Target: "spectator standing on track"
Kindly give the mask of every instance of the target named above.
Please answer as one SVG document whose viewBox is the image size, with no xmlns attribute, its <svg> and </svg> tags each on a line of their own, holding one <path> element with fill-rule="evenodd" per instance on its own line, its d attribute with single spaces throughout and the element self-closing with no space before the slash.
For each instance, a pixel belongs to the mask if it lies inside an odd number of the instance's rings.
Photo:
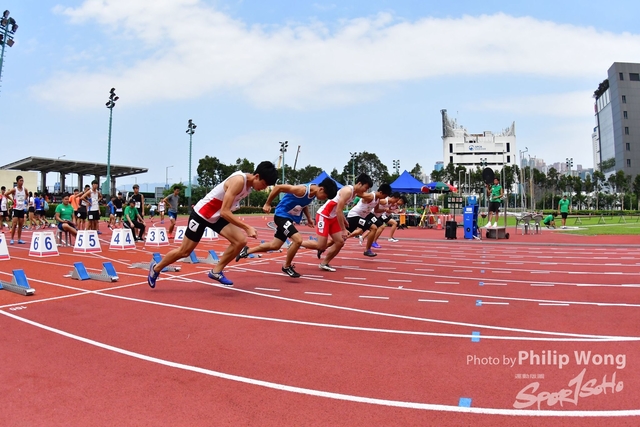
<svg viewBox="0 0 640 427">
<path fill-rule="evenodd" d="M 102 198 L 102 196 L 98 188 L 99 184 L 97 180 L 93 180 L 91 184 L 91 189 L 83 194 L 81 199 L 88 202 L 87 213 L 88 223 L 87 230 L 94 230 L 99 231 L 100 210 L 99 203 Z"/>
<path fill-rule="evenodd" d="M 107 203 L 107 210 L 109 217 L 108 224 L 108 228 L 112 230 L 113 230 L 115 226 L 116 214 L 116 209 L 115 202 L 118 198 L 115 196 L 111 196 L 111 200 Z"/>
<path fill-rule="evenodd" d="M 559 200 L 558 205 L 558 210 L 562 218 L 562 229 L 566 229 L 566 220 L 568 216 L 568 215 L 571 211 L 571 203 L 566 194 Z"/>
<path fill-rule="evenodd" d="M 208 274 L 209 278 L 218 282 L 225 286 L 232 286 L 233 282 L 225 277 L 223 270 L 226 265 L 239 254 L 246 244 L 248 237 L 257 238 L 256 230 L 233 215 L 233 211 L 237 209 L 241 200 L 247 196 L 252 189 L 259 191 L 275 183 L 277 179 L 277 171 L 272 162 L 264 161 L 257 166 L 256 170 L 252 173 L 235 172 L 218 185 L 196 204 L 190 215 L 187 228 L 181 246 L 167 253 L 159 263 L 152 262 L 149 269 L 148 281 L 149 287 L 154 288 L 160 272 L 165 267 L 183 257 L 187 257 L 197 247 L 206 228 L 210 228 L 229 241 L 229 245 L 220 258 L 218 262 Z"/>
<path fill-rule="evenodd" d="M 23 186 L 24 180 L 22 176 L 18 175 L 16 178 L 17 186 L 7 192 L 7 197 L 13 196 L 13 216 L 11 226 L 11 235 L 10 244 L 14 244 L 14 239 L 16 228 L 18 228 L 18 244 L 23 244 L 25 243 L 21 238 L 22 231 L 25 220 L 25 211 L 28 201 L 28 190 Z"/>
<path fill-rule="evenodd" d="M 90 193 L 91 189 L 89 185 L 84 185 L 84 191 L 78 196 L 78 207 L 76 215 L 76 223 L 79 230 L 83 230 L 87 229 L 86 222 L 87 218 L 88 208 L 90 204 L 86 199 Z"/>
<path fill-rule="evenodd" d="M 31 230 L 35 230 L 38 225 L 39 227 L 39 223 L 36 219 L 35 214 L 35 197 L 34 197 L 32 192 L 28 192 L 28 219 L 30 224 L 30 228 Z"/>
<path fill-rule="evenodd" d="M 130 228 L 134 236 L 134 240 L 139 241 L 144 240 L 144 233 L 146 228 L 144 224 L 143 225 L 143 220 L 136 207 L 135 208 L 136 201 L 130 198 L 129 204 L 124 211 L 123 224 L 125 228 Z M 138 236 L 135 235 L 135 230 L 140 229 Z"/>
<path fill-rule="evenodd" d="M 5 223 L 7 222 L 9 217 L 8 214 L 8 200 L 9 200 L 5 194 L 6 192 L 6 187 L 2 186 L 0 189 L 0 231 L 3 231 L 5 226 L 9 226 Z"/>
<path fill-rule="evenodd" d="M 290 277 L 296 278 L 302 276 L 294 270 L 292 262 L 303 240 L 295 225 L 300 223 L 304 213 L 309 227 L 314 227 L 314 222 L 309 213 L 308 205 L 315 199 L 321 200 L 332 199 L 337 195 L 337 184 L 328 177 L 318 184 L 288 185 L 276 185 L 270 193 L 263 207 L 264 213 L 271 213 L 271 203 L 279 193 L 286 193 L 275 208 L 274 222 L 277 227 L 273 240 L 252 248 L 245 246 L 236 257 L 236 263 L 241 258 L 245 258 L 254 253 L 279 250 L 288 238 L 291 242 L 287 250 L 287 255 L 281 270 Z"/>
<path fill-rule="evenodd" d="M 113 200 L 113 203 L 115 207 L 115 214 L 116 218 L 115 221 L 114 226 L 118 224 L 118 223 L 122 221 L 124 205 L 123 197 L 121 192 L 118 192 L 117 196 L 115 200 Z"/>
<path fill-rule="evenodd" d="M 158 206 L 158 211 L 160 218 L 160 224 L 164 224 L 164 218 L 166 205 L 164 199 L 163 199 L 159 201 Z"/>
<path fill-rule="evenodd" d="M 73 215 L 74 211 L 72 207 L 69 202 L 69 194 L 65 193 L 62 199 L 62 203 L 57 206 L 55 212 L 55 219 L 57 222 L 57 228 L 62 232 L 67 232 L 75 237 L 77 234 L 77 230 L 76 226 L 73 222 Z"/>
<path fill-rule="evenodd" d="M 490 197 L 489 208 L 489 213 L 487 225 L 487 228 L 491 227 L 491 220 L 494 214 L 495 215 L 493 227 L 498 227 L 499 211 L 500 204 L 504 195 L 503 189 L 499 182 L 499 179 L 496 177 L 492 186 L 487 185 L 487 193 Z"/>
<path fill-rule="evenodd" d="M 302 244 L 303 247 L 317 250 L 318 259 L 321 259 L 323 253 L 328 246 L 328 239 L 330 235 L 334 243 L 328 251 L 318 267 L 322 270 L 334 272 L 337 270 L 329 265 L 330 262 L 340 251 L 343 246 L 348 233 L 348 224 L 343 212 L 344 208 L 358 196 L 361 197 L 373 184 L 371 178 L 367 175 L 363 173 L 358 176 L 355 185 L 347 185 L 340 189 L 337 194 L 333 199 L 327 201 L 318 211 L 316 215 L 316 233 L 318 237 L 318 241 L 304 241 Z"/>
<path fill-rule="evenodd" d="M 169 206 L 168 210 L 168 214 L 170 221 L 170 226 L 168 232 L 168 237 L 173 239 L 175 225 L 177 218 L 179 201 L 180 187 L 174 185 L 173 193 L 164 198 L 160 203 L 165 203 Z"/>
<path fill-rule="evenodd" d="M 135 206 L 144 222 L 145 208 L 144 200 L 145 200 L 143 195 L 139 193 L 139 187 L 136 183 L 133 187 L 133 191 L 134 193 L 130 198 L 130 200 L 134 200 L 135 204 Z"/>
</svg>

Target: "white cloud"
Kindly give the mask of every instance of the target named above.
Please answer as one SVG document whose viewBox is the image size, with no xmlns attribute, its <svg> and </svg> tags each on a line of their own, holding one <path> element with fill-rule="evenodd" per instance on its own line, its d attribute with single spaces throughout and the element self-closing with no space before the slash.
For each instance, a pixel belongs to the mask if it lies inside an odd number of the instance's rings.
<svg viewBox="0 0 640 427">
<path fill-rule="evenodd" d="M 585 91 L 577 91 L 565 93 L 537 95 L 504 99 L 481 101 L 475 101 L 465 106 L 466 109 L 480 111 L 494 111 L 509 112 L 515 115 L 540 116 L 574 117 L 579 118 L 589 117 L 590 113 L 593 114 L 593 100 L 592 96 L 593 92 Z"/>
<path fill-rule="evenodd" d="M 640 35 L 614 34 L 587 28 L 501 14 L 438 19 L 426 18 L 412 22 L 400 20 L 388 13 L 340 22 L 334 31 L 320 23 L 289 24 L 278 27 L 249 26 L 197 0 L 86 0 L 79 8 L 56 7 L 56 12 L 68 17 L 76 25 L 98 23 L 113 37 L 125 35 L 141 45 L 140 52 L 152 52 L 129 64 L 99 72 L 59 70 L 50 80 L 31 89 L 34 95 L 46 101 L 65 102 L 69 108 L 86 108 L 104 97 L 104 88 L 114 86 L 133 104 L 194 97 L 216 91 L 236 90 L 260 108 L 281 107 L 305 109 L 366 102 L 384 91 L 375 85 L 434 78 L 440 76 L 507 73 L 546 77 L 582 77 L 599 81 L 612 62 L 640 56 Z"/>
</svg>

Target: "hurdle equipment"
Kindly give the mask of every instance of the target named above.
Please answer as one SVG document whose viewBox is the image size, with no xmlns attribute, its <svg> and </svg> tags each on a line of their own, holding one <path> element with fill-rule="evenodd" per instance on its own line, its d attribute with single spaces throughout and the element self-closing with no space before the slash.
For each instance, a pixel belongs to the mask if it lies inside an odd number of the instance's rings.
<svg viewBox="0 0 640 427">
<path fill-rule="evenodd" d="M 13 277 L 11 282 L 0 281 L 0 288 L 8 291 L 20 294 L 26 296 L 30 296 L 35 294 L 35 289 L 31 288 L 28 282 L 26 275 L 22 269 L 13 270 Z"/>
<path fill-rule="evenodd" d="M 0 260 L 9 260 L 10 258 L 6 242 L 6 239 L 4 233 L 0 233 Z"/>
<path fill-rule="evenodd" d="M 132 233 L 130 229 L 126 228 L 121 228 L 113 231 L 111 238 L 110 245 L 110 249 L 120 250 L 121 249 L 136 249 L 135 240 Z"/>
<path fill-rule="evenodd" d="M 101 248 L 99 238 L 96 230 L 79 230 L 77 233 L 74 247 L 73 252 L 87 253 L 90 252 L 101 252 Z"/>
<path fill-rule="evenodd" d="M 70 272 L 71 278 L 78 280 L 88 280 L 90 279 L 107 282 L 115 282 L 119 280 L 119 278 L 112 263 L 110 262 L 104 262 L 102 271 L 100 273 L 96 273 L 88 272 L 86 268 L 82 262 L 75 262 L 74 265 L 74 270 Z"/>
<path fill-rule="evenodd" d="M 207 257 L 203 258 L 198 258 L 195 252 L 196 251 L 192 251 L 189 257 L 182 258 L 178 261 L 195 264 L 199 263 L 210 264 L 216 264 L 220 261 L 218 257 L 214 250 L 209 250 Z"/>
<path fill-rule="evenodd" d="M 144 263 L 134 263 L 129 266 L 129 268 L 140 268 L 148 270 L 152 262 L 143 262 Z M 162 272 L 177 272 L 181 270 L 181 266 L 168 266 L 164 268 L 163 267 Z M 158 252 L 154 253 L 153 252 L 152 261 L 153 262 L 158 263 L 162 260 L 162 256 Z"/>
<path fill-rule="evenodd" d="M 146 237 L 145 243 L 145 247 L 148 246 L 164 246 L 169 245 L 169 241 L 167 233 L 165 227 L 151 227 L 148 231 Z"/>
<path fill-rule="evenodd" d="M 59 254 L 54 234 L 55 233 L 46 231 L 48 232 L 35 232 L 33 233 L 29 252 L 29 256 L 43 257 L 48 256 L 55 256 L 59 255 Z"/>
<path fill-rule="evenodd" d="M 175 232 L 174 243 L 181 242 L 183 241 L 185 233 L 187 227 L 185 226 L 177 226 L 175 230 Z"/>
<path fill-rule="evenodd" d="M 205 227 L 203 236 L 202 236 L 201 240 L 208 241 L 210 241 L 218 239 L 218 233 L 217 233 L 208 227 Z"/>
</svg>

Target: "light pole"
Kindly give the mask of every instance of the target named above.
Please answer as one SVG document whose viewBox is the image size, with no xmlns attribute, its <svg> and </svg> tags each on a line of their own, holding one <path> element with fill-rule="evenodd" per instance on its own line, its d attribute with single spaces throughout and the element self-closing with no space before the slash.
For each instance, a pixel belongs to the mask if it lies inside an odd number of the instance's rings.
<svg viewBox="0 0 640 427">
<path fill-rule="evenodd" d="M 18 26 L 14 18 L 10 17 L 9 18 L 10 12 L 6 9 L 0 19 L 0 43 L 2 46 L 0 56 L 0 80 L 1 82 L 3 63 L 4 53 L 5 49 L 5 45 L 12 47 L 14 43 L 13 37 L 18 28 Z"/>
<path fill-rule="evenodd" d="M 166 169 L 166 178 L 165 189 L 168 189 L 169 188 L 168 181 L 168 169 L 174 167 L 173 165 L 171 166 L 167 166 Z"/>
<path fill-rule="evenodd" d="M 358 153 L 354 152 L 350 152 L 351 159 L 352 165 L 352 177 L 353 183 L 355 186 L 355 161 L 357 157 Z"/>
<path fill-rule="evenodd" d="M 188 128 L 186 132 L 189 136 L 190 143 L 189 144 L 189 163 L 188 172 L 189 170 L 188 179 L 188 186 L 186 192 L 188 199 L 188 211 L 191 212 L 191 208 L 192 202 L 191 198 L 192 188 L 191 168 L 192 154 L 192 137 L 195 132 L 197 125 L 193 123 L 192 119 L 188 119 Z"/>
<path fill-rule="evenodd" d="M 111 138 L 112 132 L 112 122 L 113 108 L 115 107 L 115 103 L 119 98 L 115 93 L 115 88 L 111 88 L 109 96 L 109 99 L 106 104 L 106 106 L 110 111 L 108 138 L 107 168 L 106 180 L 103 186 L 102 191 L 103 194 L 111 195 L 111 187 L 110 164 Z"/>
<path fill-rule="evenodd" d="M 282 158 L 282 184 L 285 184 L 285 154 L 287 150 L 288 145 L 288 141 L 284 141 L 286 142 L 279 142 L 280 146 L 280 150 Z"/>
<path fill-rule="evenodd" d="M 486 182 L 484 182 L 484 176 L 482 180 L 483 181 L 482 190 L 483 200 L 485 200 L 484 207 L 486 207 Z M 488 165 L 488 159 L 486 158 L 480 158 L 480 164 L 483 169 Z"/>
<path fill-rule="evenodd" d="M 393 160 L 393 167 L 395 170 L 396 175 L 398 175 L 399 174 L 400 162 L 399 160 Z"/>
<path fill-rule="evenodd" d="M 521 207 L 524 211 L 525 207 L 524 185 L 526 184 L 526 176 L 524 176 L 525 170 L 523 166 L 523 162 L 524 156 L 528 151 L 528 147 L 525 147 L 525 150 L 519 150 L 520 158 L 520 173 L 519 180 L 520 184 L 519 187 L 521 202 Z"/>
</svg>

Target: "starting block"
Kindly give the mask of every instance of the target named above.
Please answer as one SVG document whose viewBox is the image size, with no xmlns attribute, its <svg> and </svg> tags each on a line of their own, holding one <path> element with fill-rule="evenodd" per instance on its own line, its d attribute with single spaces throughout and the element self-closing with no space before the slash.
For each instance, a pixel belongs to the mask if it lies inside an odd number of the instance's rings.
<svg viewBox="0 0 640 427">
<path fill-rule="evenodd" d="M 10 258 L 7 246 L 6 239 L 4 233 L 0 233 L 0 260 L 9 260 Z"/>
<path fill-rule="evenodd" d="M 82 262 L 75 262 L 74 265 L 74 270 L 70 274 L 71 278 L 78 280 L 88 280 L 90 279 L 108 282 L 114 282 L 120 280 L 116 272 L 114 267 L 111 262 L 103 262 L 103 268 L 101 273 L 92 273 L 87 271 L 86 268 Z"/>
<path fill-rule="evenodd" d="M 33 233 L 30 247 L 29 256 L 43 257 L 46 256 L 55 256 L 59 254 L 54 234 L 53 232 L 47 232 L 35 232 Z"/>
<path fill-rule="evenodd" d="M 213 264 L 217 264 L 219 260 L 217 255 L 214 250 L 209 250 L 206 258 L 198 258 L 195 252 L 196 251 L 192 251 L 189 257 L 184 258 L 180 259 L 180 261 L 194 264 L 198 263 Z"/>
<path fill-rule="evenodd" d="M 31 288 L 24 272 L 22 269 L 13 270 L 13 277 L 11 282 L 0 281 L 0 289 L 6 290 L 26 296 L 30 296 L 35 294 L 35 289 Z"/>
<path fill-rule="evenodd" d="M 147 263 L 134 263 L 129 266 L 129 268 L 140 268 L 148 270 L 152 262 L 145 262 Z M 181 270 L 181 266 L 168 266 L 164 268 L 163 267 L 162 272 L 177 272 Z M 162 256 L 158 253 L 153 253 L 152 261 L 158 263 L 162 260 Z"/>
</svg>

